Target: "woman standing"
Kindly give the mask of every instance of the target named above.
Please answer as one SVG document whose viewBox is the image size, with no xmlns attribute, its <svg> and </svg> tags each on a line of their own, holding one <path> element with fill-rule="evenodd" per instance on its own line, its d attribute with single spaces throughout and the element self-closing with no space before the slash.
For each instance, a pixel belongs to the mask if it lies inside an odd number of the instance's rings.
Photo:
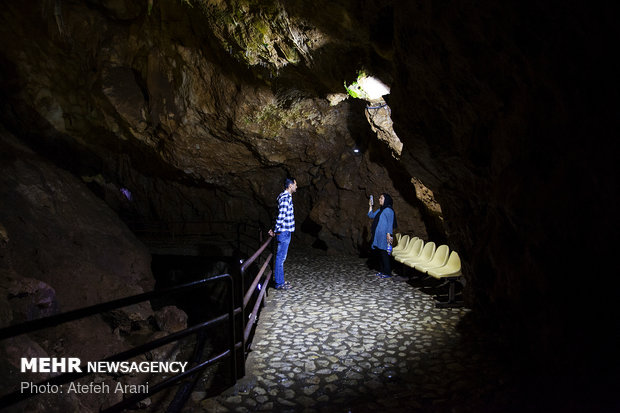
<svg viewBox="0 0 620 413">
<path fill-rule="evenodd" d="M 379 264 L 380 272 L 375 274 L 381 278 L 387 278 L 391 277 L 391 258 L 387 251 L 388 247 L 393 241 L 393 231 L 396 226 L 396 219 L 393 207 L 393 201 L 390 195 L 383 192 L 379 198 L 379 209 L 375 211 L 372 210 L 373 202 L 369 199 L 369 206 L 368 217 L 373 220 L 371 231 L 373 238 L 372 245 L 372 249 L 376 251 L 379 256 Z"/>
</svg>

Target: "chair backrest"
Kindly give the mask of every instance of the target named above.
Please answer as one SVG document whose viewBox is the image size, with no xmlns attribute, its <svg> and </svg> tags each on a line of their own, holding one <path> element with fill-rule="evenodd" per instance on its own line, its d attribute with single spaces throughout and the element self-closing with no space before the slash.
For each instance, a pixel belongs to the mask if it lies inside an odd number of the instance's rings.
<svg viewBox="0 0 620 413">
<path fill-rule="evenodd" d="M 423 240 L 418 238 L 414 241 L 410 242 L 412 244 L 411 247 L 407 248 L 407 253 L 406 255 L 411 257 L 412 256 L 414 257 L 419 255 L 421 252 L 423 248 L 424 242 Z"/>
<path fill-rule="evenodd" d="M 397 249 L 399 250 L 405 247 L 408 243 L 410 239 L 410 236 L 405 234 L 400 237 L 400 239 L 398 239 L 396 244 L 394 247 L 395 251 Z"/>
<path fill-rule="evenodd" d="M 446 272 L 456 272 L 461 270 L 461 262 L 459 254 L 455 251 L 452 251 L 450 254 L 446 264 L 443 269 Z"/>
<path fill-rule="evenodd" d="M 420 239 L 417 237 L 413 237 L 411 238 L 410 238 L 408 243 L 405 247 L 400 249 L 398 252 L 399 254 L 404 255 L 408 255 L 412 249 L 413 249 L 416 244 L 416 241 Z"/>
<path fill-rule="evenodd" d="M 430 267 L 439 267 L 445 265 L 448 259 L 449 253 L 449 247 L 446 245 L 440 245 L 436 250 L 432 258 L 427 266 Z"/>
<path fill-rule="evenodd" d="M 428 261 L 430 261 L 435 253 L 436 247 L 435 243 L 431 241 L 425 244 L 419 257 L 421 262 Z"/>
<path fill-rule="evenodd" d="M 403 253 L 406 249 L 412 246 L 414 241 L 418 239 L 418 237 L 411 237 L 407 235 L 403 235 L 402 239 L 401 237 L 401 242 L 397 243 L 393 248 L 393 253 L 399 254 Z M 408 237 L 407 238 L 403 244 L 402 240 L 404 237 Z"/>
</svg>

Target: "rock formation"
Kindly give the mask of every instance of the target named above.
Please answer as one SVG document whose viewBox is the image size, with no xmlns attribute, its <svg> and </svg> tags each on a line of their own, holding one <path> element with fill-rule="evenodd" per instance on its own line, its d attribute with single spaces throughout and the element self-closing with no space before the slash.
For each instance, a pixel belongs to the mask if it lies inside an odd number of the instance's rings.
<svg viewBox="0 0 620 413">
<path fill-rule="evenodd" d="M 604 53 L 617 32 L 611 24 L 612 6 L 591 7 L 553 2 L 542 5 L 519 2 L 471 4 L 461 2 L 261 1 L 239 0 L 59 1 L 60 10 L 49 1 L 6 3 L 0 12 L 0 89 L 3 96 L 0 119 L 6 131 L 60 169 L 26 169 L 25 151 L 10 149 L 12 195 L 2 194 L 3 209 L 17 192 L 30 200 L 24 213 L 41 224 L 59 207 L 54 190 L 40 191 L 49 174 L 78 177 L 126 222 L 255 221 L 269 227 L 282 179 L 294 175 L 300 187 L 295 197 L 299 244 L 332 252 L 361 253 L 368 247 L 367 195 L 388 192 L 394 196 L 401 231 L 448 244 L 462 255 L 468 305 L 520 351 L 529 351 L 550 368 L 570 358 L 590 367 L 605 360 L 581 357 L 592 349 L 587 336 L 599 337 L 593 319 L 614 331 L 602 350 L 612 349 L 617 340 L 617 311 L 604 287 L 609 272 L 600 267 L 611 252 L 604 233 L 619 228 L 614 206 L 617 199 L 616 154 L 610 149 L 618 121 L 614 108 L 618 93 L 615 68 Z M 363 101 L 343 98 L 343 83 L 352 81 L 361 68 L 390 85 L 391 93 L 385 97 L 402 150 L 399 156 L 369 128 Z M 13 258 L 25 253 L 23 266 L 43 272 L 58 259 L 42 250 L 34 261 L 32 247 L 25 241 Z M 146 275 L 126 267 L 133 257 L 125 257 L 105 280 L 113 285 L 119 274 L 147 286 Z M 73 256 L 83 241 L 67 223 L 62 234 L 47 234 L 50 240 L 66 243 Z M 43 290 L 62 295 L 62 285 L 28 271 L 29 276 L 48 284 Z M 110 212 L 92 204 L 101 225 L 112 219 Z M 84 291 L 84 303 L 104 299 L 94 291 Z M 14 237 L 5 214 L 0 221 Z"/>
</svg>

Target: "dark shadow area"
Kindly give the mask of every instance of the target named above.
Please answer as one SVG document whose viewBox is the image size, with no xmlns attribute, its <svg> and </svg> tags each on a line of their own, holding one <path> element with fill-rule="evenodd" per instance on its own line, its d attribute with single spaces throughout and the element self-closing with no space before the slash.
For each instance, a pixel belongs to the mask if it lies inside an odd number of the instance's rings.
<svg viewBox="0 0 620 413">
<path fill-rule="evenodd" d="M 591 353 L 578 356 L 594 361 L 589 368 L 574 364 L 569 360 L 551 368 L 547 360 L 537 358 L 528 348 L 527 338 L 507 337 L 498 326 L 498 321 L 493 314 L 482 314 L 478 312 L 470 312 L 461 319 L 458 325 L 461 336 L 460 351 L 464 351 L 466 355 L 476 354 L 480 357 L 495 360 L 502 373 L 497 392 L 485 395 L 481 400 L 484 404 L 479 411 L 532 412 L 568 412 L 572 413 L 585 412 L 610 413 L 620 411 L 620 401 L 616 398 L 618 385 L 617 363 L 607 360 L 608 369 L 604 370 L 594 360 L 599 359 L 600 354 Z M 465 406 L 467 403 L 467 395 L 461 395 Z M 537 354 L 544 357 L 545 353 L 542 351 Z M 565 346 L 572 346 L 569 341 Z M 481 381 L 481 376 L 475 380 Z"/>
<path fill-rule="evenodd" d="M 234 282 L 233 301 L 235 307 L 243 306 L 243 298 L 240 288 L 247 288 L 258 271 L 257 265 L 252 265 L 246 272 L 243 283 L 238 269 L 239 257 L 153 255 L 152 268 L 156 283 L 156 290 L 184 284 L 223 274 L 232 274 Z M 227 313 L 228 309 L 226 305 L 229 301 L 231 292 L 226 282 L 215 282 L 208 287 L 187 293 L 151 301 L 153 309 L 157 311 L 167 306 L 176 306 L 188 315 L 188 327 Z M 181 384 L 172 405 L 180 411 L 184 408 L 183 398 L 188 398 L 192 392 L 204 392 L 204 397 L 211 397 L 219 394 L 231 386 L 233 380 L 230 375 L 227 358 L 223 362 L 213 365 L 204 372 Z M 202 332 L 190 340 L 186 347 L 191 349 L 191 359 L 194 366 L 225 350 L 229 344 L 228 324 L 224 323 Z M 240 340 L 239 334 L 243 335 L 242 314 L 236 318 L 236 340 Z M 251 309 L 254 305 L 260 290 L 256 290 L 247 306 Z M 243 352 L 240 352 L 238 363 L 243 363 Z M 253 335 L 249 336 L 247 343 L 251 343 Z M 243 372 L 243 366 L 237 367 Z"/>
<path fill-rule="evenodd" d="M 153 255 L 151 264 L 154 277 L 156 281 L 155 289 L 163 289 L 203 279 L 222 274 L 227 274 L 234 265 L 231 257 L 193 256 L 165 255 Z M 223 306 L 226 301 L 226 290 L 221 286 L 216 286 L 207 291 L 203 290 L 186 294 L 182 297 L 172 297 L 158 300 L 152 303 L 153 309 L 157 310 L 167 305 L 175 305 L 187 313 L 190 324 L 206 320 L 225 311 Z"/>
<path fill-rule="evenodd" d="M 449 281 L 437 279 L 431 276 L 419 272 L 413 269 L 404 270 L 400 265 L 395 265 L 395 271 L 399 277 L 404 277 L 407 283 L 420 291 L 433 297 L 437 303 L 445 303 L 448 301 L 449 289 Z M 463 284 L 459 282 L 455 282 L 455 301 L 458 303 L 463 303 Z"/>
<path fill-rule="evenodd" d="M 315 240 L 311 246 L 316 249 L 324 251 L 328 251 L 328 245 L 324 241 L 319 238 L 319 233 L 322 228 L 322 226 L 311 219 L 308 215 L 301 225 L 301 231 L 306 233 L 315 238 Z"/>
</svg>

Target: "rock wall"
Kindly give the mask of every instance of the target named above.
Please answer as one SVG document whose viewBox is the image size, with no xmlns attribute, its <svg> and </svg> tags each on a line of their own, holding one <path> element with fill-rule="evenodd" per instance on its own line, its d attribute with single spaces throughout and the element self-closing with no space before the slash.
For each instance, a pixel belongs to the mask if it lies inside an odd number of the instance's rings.
<svg viewBox="0 0 620 413">
<path fill-rule="evenodd" d="M 37 155 L 3 129 L 0 133 L 0 276 L 0 323 L 3 327 L 153 290 L 155 284 L 150 267 L 151 257 L 145 246 L 133 235 L 114 212 L 76 177 Z M 62 324 L 51 330 L 44 330 L 3 340 L 0 344 L 0 383 L 5 392 L 19 389 L 19 381 L 28 380 L 35 382 L 48 378 L 46 374 L 19 374 L 21 357 L 80 357 L 84 362 L 100 360 L 153 338 L 175 326 L 167 321 L 172 313 L 182 320 L 187 320 L 185 314 L 174 308 L 166 308 L 161 312 L 154 312 L 148 301 L 96 316 Z M 93 394 L 78 398 L 69 396 L 60 400 L 52 394 L 14 406 L 21 411 L 52 411 L 60 408 L 69 411 L 99 411 L 100 407 L 120 401 Z M 179 352 L 163 347 L 155 357 L 159 360 L 175 358 Z M 116 381 L 126 383 L 129 377 L 116 377 Z M 153 328 L 151 318 L 159 323 L 159 328 Z"/>
<path fill-rule="evenodd" d="M 313 89 L 324 88 L 323 68 L 314 77 L 316 84 L 304 77 L 313 71 L 296 72 L 281 59 L 268 62 L 249 59 L 245 68 L 235 60 L 238 50 L 223 48 L 223 35 L 237 36 L 231 30 L 217 31 L 224 12 L 176 1 L 157 2 L 151 12 L 128 4 L 101 2 L 97 7 L 79 2 L 65 2 L 62 11 L 62 31 L 48 10 L 40 13 L 25 5 L 11 5 L 2 11 L 8 22 L 1 35 L 16 45 L 3 53 L 3 71 L 9 74 L 2 85 L 8 96 L 3 117 L 10 130 L 28 140 L 31 146 L 86 180 L 101 193 L 112 193 L 106 198 L 118 211 L 145 221 L 252 220 L 270 226 L 283 179 L 288 175 L 296 176 L 300 186 L 296 208 L 301 226 L 311 230 L 298 232 L 299 238 L 312 245 L 329 246 L 328 251 L 354 252 L 367 243 L 368 220 L 365 215 L 368 194 L 393 193 L 400 216 L 401 231 L 426 235 L 425 218 L 406 175 L 403 182 L 393 182 L 381 160 L 389 152 L 375 144 L 376 151 L 357 155 L 351 150 L 358 144 L 366 147 L 374 139 L 364 118 L 363 109 L 345 102 L 333 107 Z M 264 35 L 265 41 L 280 51 L 291 32 L 306 27 L 279 6 L 275 26 Z M 254 10 L 237 23 L 262 25 L 268 16 Z M 332 37 L 318 37 L 310 25 L 305 32 L 318 47 Z M 131 204 L 117 199 L 120 188 L 128 188 L 135 198 Z M 253 48 L 247 33 L 241 46 Z M 358 212 L 342 214 L 343 205 Z"/>
<path fill-rule="evenodd" d="M 43 160 L 23 145 L 15 146 L 8 142 L 16 140 L 4 133 L 2 137 L 3 158 L 0 186 L 4 198 L 0 208 L 1 222 L 6 232 L 7 244 L 4 250 L 5 269 L 22 277 L 38 280 L 46 285 L 53 297 L 45 298 L 46 304 L 38 304 L 38 308 L 57 307 L 53 312 L 70 310 L 152 289 L 154 285 L 150 269 L 150 256 L 146 248 L 120 221 L 117 215 L 89 191 L 86 185 L 70 174 Z M 17 297 L 23 292 L 14 290 L 13 295 Z"/>
<path fill-rule="evenodd" d="M 450 243 L 461 253 L 465 266 L 470 304 L 488 319 L 516 352 L 532 354 L 539 366 L 576 364 L 587 369 L 595 367 L 607 371 L 618 359 L 611 355 L 618 338 L 617 310 L 607 288 L 616 283 L 601 268 L 612 253 L 605 238 L 619 226 L 614 210 L 619 190 L 612 171 L 617 156 L 611 151 L 613 131 L 618 131 L 618 119 L 610 110 L 618 90 L 612 67 L 608 65 L 603 51 L 615 30 L 607 17 L 613 11 L 574 5 L 565 8 L 557 4 L 478 4 L 475 11 L 463 3 L 409 2 L 394 14 L 394 58 L 396 74 L 390 98 L 396 130 L 404 144 L 401 166 L 432 189 L 442 208 Z"/>
</svg>

